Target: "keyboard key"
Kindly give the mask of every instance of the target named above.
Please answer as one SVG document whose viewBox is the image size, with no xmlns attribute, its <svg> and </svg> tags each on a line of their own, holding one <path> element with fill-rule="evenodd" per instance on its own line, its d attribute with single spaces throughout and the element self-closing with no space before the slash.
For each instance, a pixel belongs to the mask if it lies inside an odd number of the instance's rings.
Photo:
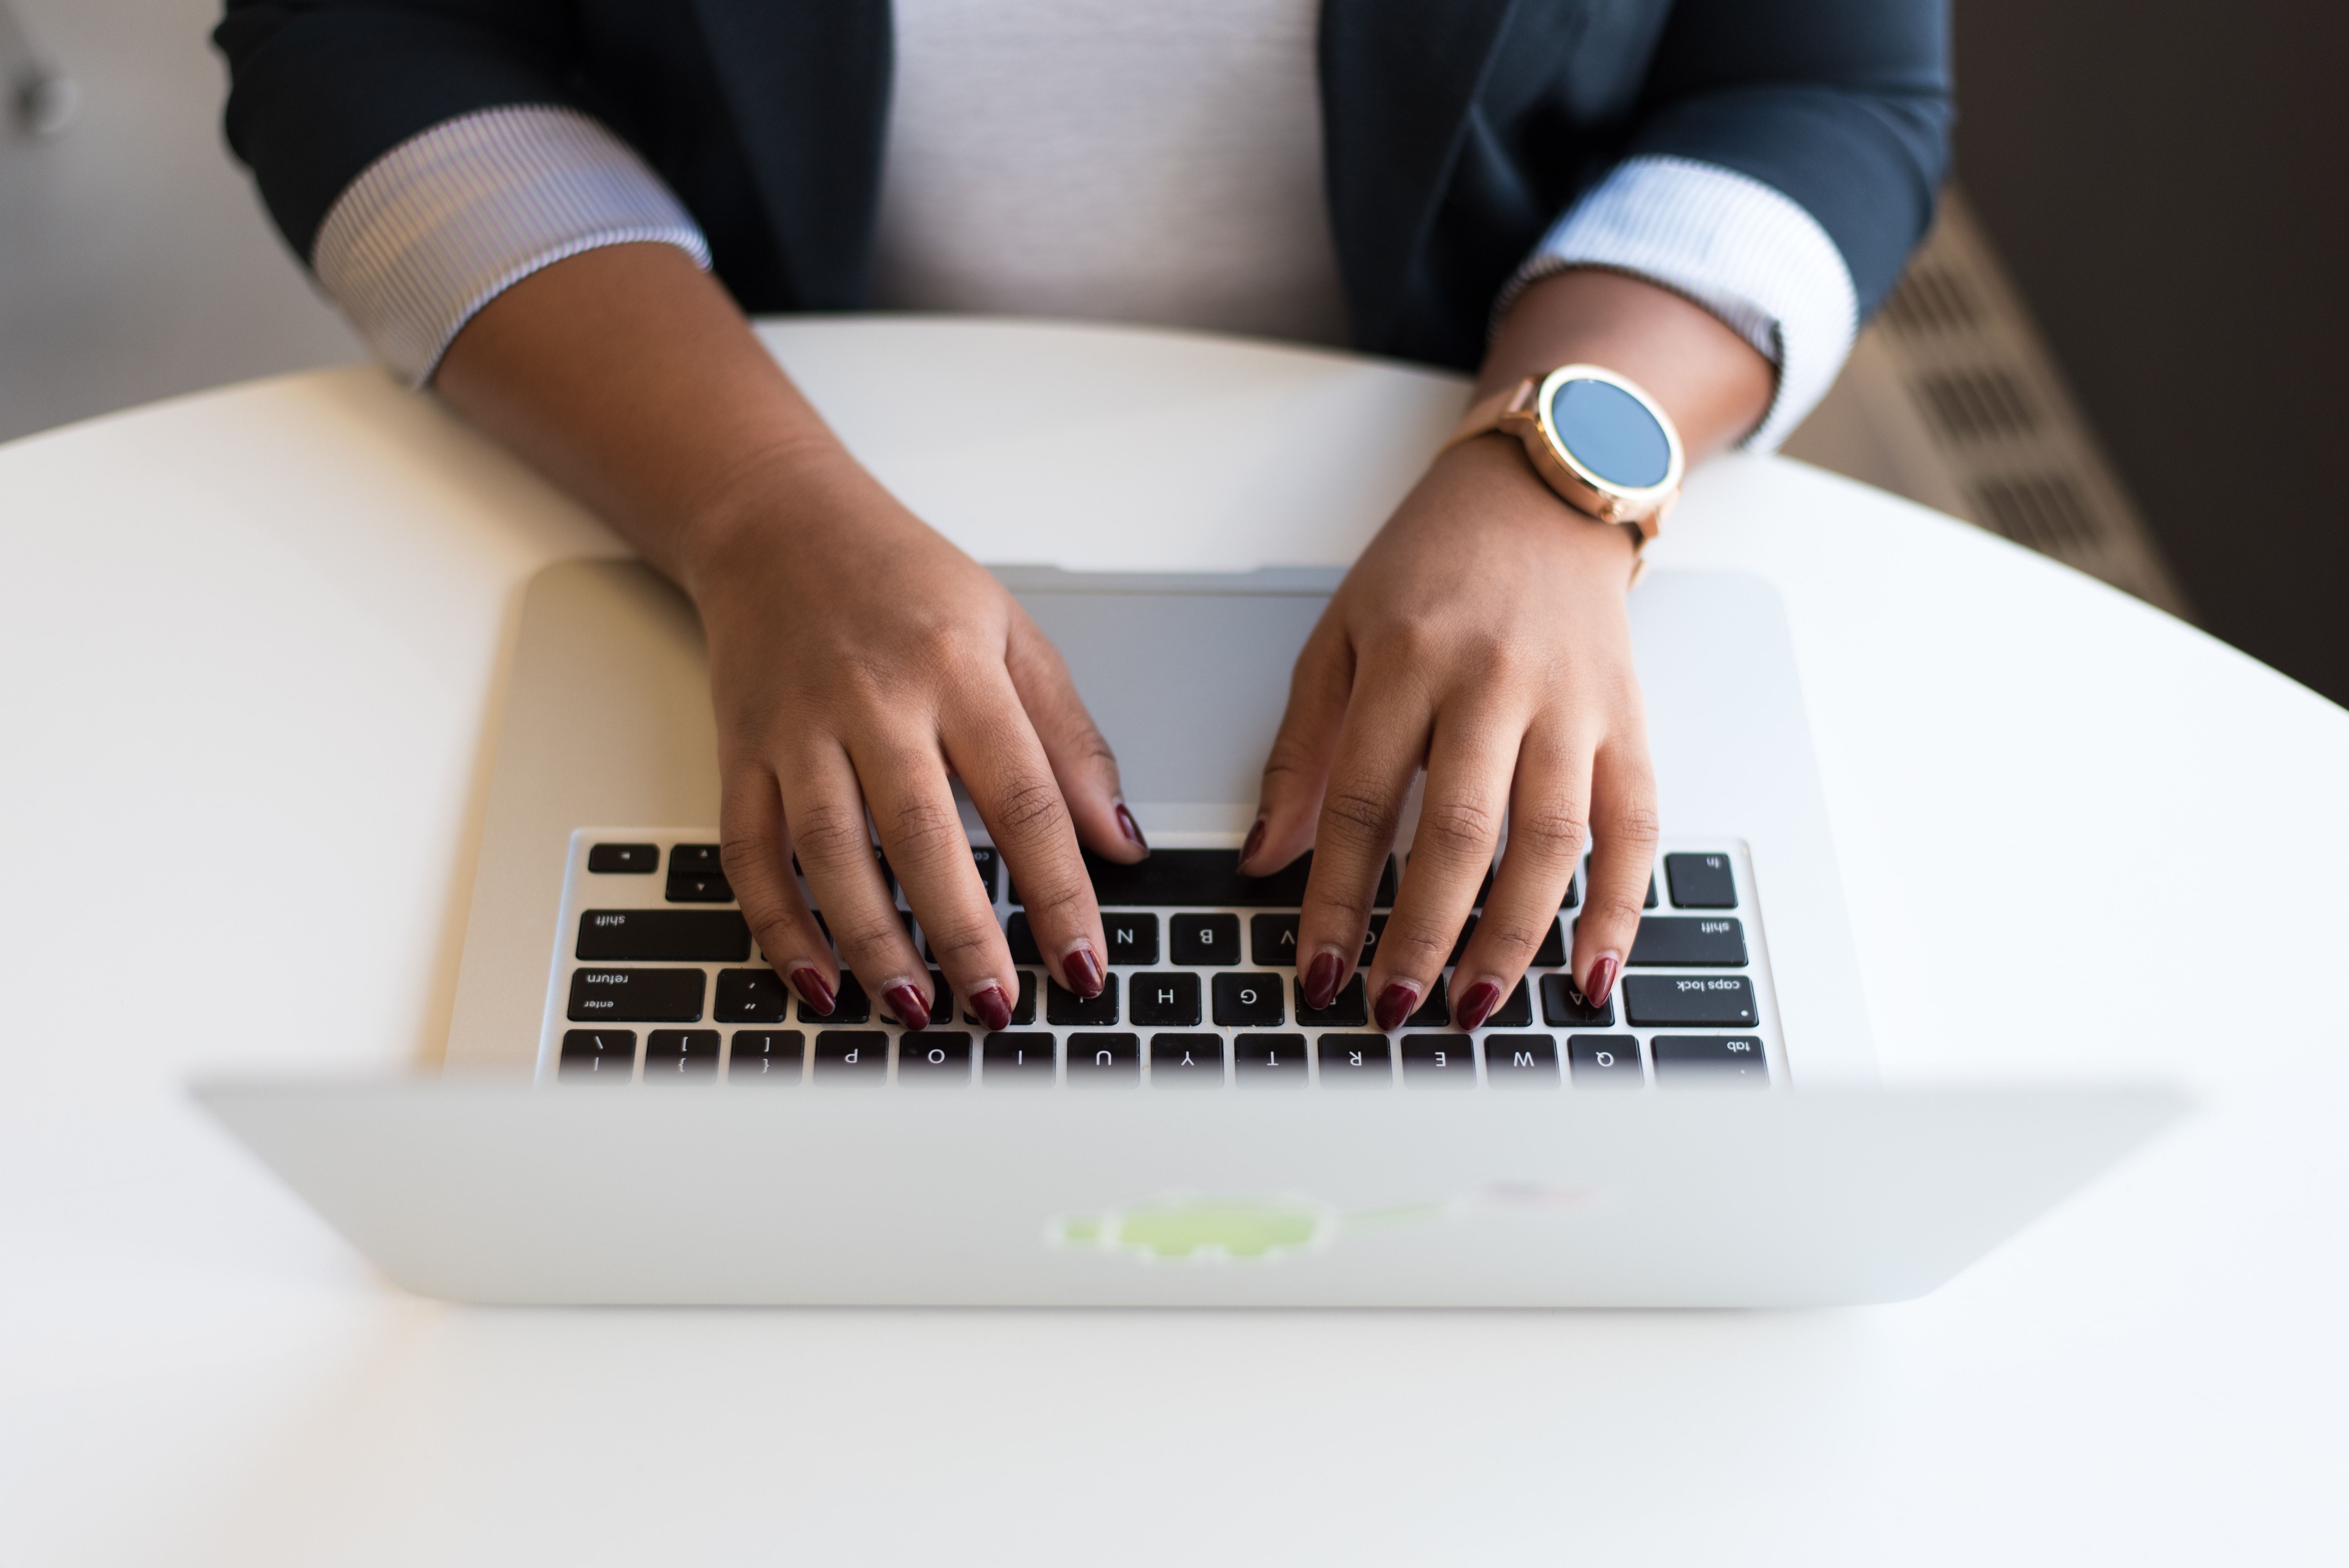
<svg viewBox="0 0 2349 1568">
<path fill-rule="evenodd" d="M 1109 949 L 1108 964 L 1120 967 L 1147 965 L 1158 963 L 1159 943 L 1158 918 L 1154 914 L 1103 912 L 1102 918 Z"/>
<path fill-rule="evenodd" d="M 1405 1027 L 1420 1029 L 1441 1029 L 1451 1022 L 1448 1007 L 1446 978 L 1439 973 L 1419 1006 L 1405 1021 Z"/>
<path fill-rule="evenodd" d="M 1331 1034 L 1319 1035 L 1317 1043 L 1320 1083 L 1325 1087 L 1382 1088 L 1392 1085 L 1393 1073 L 1389 1040 L 1381 1034 Z"/>
<path fill-rule="evenodd" d="M 1296 944 L 1299 917 L 1296 913 L 1261 913 L 1251 916 L 1249 923 L 1250 961 L 1260 966 L 1294 967 L 1296 963 Z"/>
<path fill-rule="evenodd" d="M 733 902 L 734 896 L 730 883 L 720 875 L 672 875 L 666 884 L 665 898 L 672 903 L 722 903 Z"/>
<path fill-rule="evenodd" d="M 1081 1000 L 1057 982 L 1047 979 L 1047 1022 L 1057 1026 L 1115 1025 L 1119 1020 L 1118 1005 L 1119 976 L 1113 973 L 1105 976 L 1104 990 L 1090 1000 Z"/>
<path fill-rule="evenodd" d="M 1752 984 L 1746 976 L 1687 976 L 1647 975 L 1627 977 L 1620 983 L 1630 1023 L 1636 1025 L 1754 1026 L 1759 1020 Z"/>
<path fill-rule="evenodd" d="M 1050 1087 L 1057 1078 L 1057 1051 L 1055 1036 L 1042 1032 L 1024 1033 L 1004 1032 L 987 1035 L 982 1046 L 983 1083 L 989 1087 Z"/>
<path fill-rule="evenodd" d="M 1527 979 L 1522 978 L 1511 993 L 1479 1026 L 1483 1028 L 1524 1028 L 1534 1023 L 1530 983 Z"/>
<path fill-rule="evenodd" d="M 1301 977 L 1296 980 L 1296 1022 L 1300 1026 L 1319 1027 L 1359 1028 L 1367 1022 L 1364 997 L 1364 977 L 1357 973 L 1332 999 L 1329 1008 L 1316 1009 L 1307 1006 Z"/>
<path fill-rule="evenodd" d="M 1658 1086 L 1668 1088 L 1767 1088 L 1770 1080 L 1764 1042 L 1754 1037 L 1705 1037 L 1658 1035 L 1651 1039 Z"/>
<path fill-rule="evenodd" d="M 1569 1037 L 1568 1047 L 1571 1078 L 1576 1088 L 1640 1088 L 1644 1084 L 1638 1037 L 1627 1035 L 1578 1035 Z"/>
<path fill-rule="evenodd" d="M 1479 916 L 1472 913 L 1466 919 L 1456 937 L 1451 953 L 1445 961 L 1446 966 L 1455 966 L 1462 961 L 1466 948 L 1479 923 Z"/>
<path fill-rule="evenodd" d="M 647 1083 L 667 1082 L 715 1083 L 719 1064 L 721 1037 L 717 1030 L 652 1030 L 647 1037 L 643 1079 Z"/>
<path fill-rule="evenodd" d="M 741 963 L 749 956 L 750 943 L 748 927 L 738 911 L 637 910 L 588 910 L 581 915 L 574 956 L 587 962 L 649 961 Z"/>
<path fill-rule="evenodd" d="M 988 902 L 991 904 L 997 901 L 1000 889 L 1000 859 L 998 850 L 989 846 L 972 846 L 974 863 L 985 890 Z"/>
<path fill-rule="evenodd" d="M 817 1083 L 877 1086 L 885 1081 L 888 1055 L 888 1035 L 879 1031 L 826 1031 L 815 1035 L 813 1055 L 813 1078 Z"/>
<path fill-rule="evenodd" d="M 782 980 L 770 969 L 729 969 L 719 972 L 712 1018 L 718 1022 L 773 1023 L 785 1021 L 791 995 Z"/>
<path fill-rule="evenodd" d="M 806 1036 L 798 1030 L 761 1031 L 737 1030 L 731 1039 L 727 1073 L 728 1084 L 797 1085 L 802 1078 Z"/>
<path fill-rule="evenodd" d="M 1561 923 L 1553 917 L 1532 961 L 1533 966 L 1543 968 L 1561 968 L 1567 965 L 1568 959 Z"/>
<path fill-rule="evenodd" d="M 1208 1033 L 1164 1033 L 1153 1036 L 1150 1045 L 1150 1077 L 1154 1088 L 1219 1088 L 1225 1083 L 1225 1046 L 1221 1036 Z"/>
<path fill-rule="evenodd" d="M 680 843 L 672 847 L 669 859 L 669 872 L 672 877 L 681 875 L 723 875 L 720 848 L 719 844 L 689 844 Z"/>
<path fill-rule="evenodd" d="M 1175 914 L 1168 917 L 1170 958 L 1174 964 L 1204 966 L 1237 965 L 1240 961 L 1238 916 L 1231 914 Z"/>
<path fill-rule="evenodd" d="M 1636 966 L 1744 966 L 1749 962 L 1740 920 L 1730 917 L 1687 917 L 1643 916 L 1627 964 Z"/>
<path fill-rule="evenodd" d="M 1038 976 L 1033 971 L 1019 971 L 1019 994 L 1013 1008 L 1010 1023 L 1021 1026 L 1032 1026 L 1035 1021 L 1037 999 Z M 968 1025 L 986 1022 L 965 1006 L 961 1020 Z"/>
<path fill-rule="evenodd" d="M 1295 1034 L 1241 1034 L 1235 1038 L 1234 1059 L 1237 1081 L 1241 1088 L 1287 1087 L 1304 1088 L 1308 1081 L 1306 1037 Z"/>
<path fill-rule="evenodd" d="M 1014 964 L 1040 965 L 1043 961 L 1025 912 L 1017 912 L 1009 916 L 1006 928 L 1007 941 Z"/>
<path fill-rule="evenodd" d="M 1136 1026 L 1195 1027 L 1202 1020 L 1200 975 L 1185 972 L 1140 973 L 1128 977 L 1129 1021 Z"/>
<path fill-rule="evenodd" d="M 1237 850 L 1157 850 L 1139 863 L 1123 865 L 1102 860 L 1089 851 L 1083 855 L 1100 905 L 1118 907 L 1295 908 L 1300 904 L 1310 865 L 1309 852 L 1289 867 L 1265 878 L 1248 878 L 1238 875 Z M 1015 885 L 1009 902 L 1022 902 Z"/>
<path fill-rule="evenodd" d="M 1384 861 L 1380 880 L 1374 892 L 1373 905 L 1379 908 L 1391 908 L 1395 901 L 1398 883 L 1396 860 L 1391 853 Z"/>
<path fill-rule="evenodd" d="M 636 1065 L 636 1034 L 626 1030 L 570 1030 L 563 1036 L 558 1062 L 558 1078 L 568 1081 L 627 1082 L 633 1078 Z"/>
<path fill-rule="evenodd" d="M 1286 985 L 1280 975 L 1269 974 L 1237 973 L 1213 975 L 1213 1020 L 1222 1027 L 1275 1025 L 1284 1022 L 1283 997 Z"/>
<path fill-rule="evenodd" d="M 1139 1035 L 1128 1033 L 1099 1033 L 1079 1032 L 1069 1035 L 1067 1045 L 1067 1078 L 1071 1087 L 1137 1087 L 1140 1081 L 1141 1045 Z"/>
<path fill-rule="evenodd" d="M 897 1081 L 902 1085 L 968 1086 L 971 1080 L 971 1036 L 962 1031 L 919 1031 L 904 1033 L 899 1037 L 897 1051 Z"/>
<path fill-rule="evenodd" d="M 1561 910 L 1573 910 L 1578 906 L 1580 900 L 1580 878 L 1578 874 L 1570 877 L 1568 886 L 1565 892 L 1561 904 Z"/>
<path fill-rule="evenodd" d="M 1664 857 L 1666 875 L 1673 904 L 1680 908 L 1726 909 L 1737 907 L 1733 864 L 1726 854 L 1675 853 Z"/>
<path fill-rule="evenodd" d="M 1402 1042 L 1402 1066 L 1407 1087 L 1475 1088 L 1476 1078 L 1475 1047 L 1472 1036 L 1459 1033 L 1407 1034 Z"/>
<path fill-rule="evenodd" d="M 852 973 L 843 968 L 841 972 L 834 997 L 834 1010 L 829 1014 L 818 1014 L 802 998 L 798 1007 L 798 1018 L 800 1022 L 836 1025 L 854 1025 L 867 1023 L 871 1016 L 871 1004 L 860 983 Z"/>
<path fill-rule="evenodd" d="M 1616 1023 L 1613 998 L 1593 1009 L 1570 974 L 1542 975 L 1540 985 L 1544 1021 L 1552 1026 L 1611 1028 Z"/>
<path fill-rule="evenodd" d="M 649 874 L 657 869 L 660 858 L 657 845 L 647 843 L 599 843 L 591 847 L 587 861 L 588 872 L 598 874 Z"/>
<path fill-rule="evenodd" d="M 1487 1036 L 1484 1041 L 1487 1084 L 1507 1088 L 1556 1088 L 1561 1083 L 1555 1040 L 1547 1034 L 1508 1034 Z"/>
<path fill-rule="evenodd" d="M 625 969 L 583 968 L 573 972 L 567 1014 L 571 1020 L 587 1022 L 698 1022 L 701 1017 L 705 987 L 703 973 L 698 969 Z"/>
</svg>

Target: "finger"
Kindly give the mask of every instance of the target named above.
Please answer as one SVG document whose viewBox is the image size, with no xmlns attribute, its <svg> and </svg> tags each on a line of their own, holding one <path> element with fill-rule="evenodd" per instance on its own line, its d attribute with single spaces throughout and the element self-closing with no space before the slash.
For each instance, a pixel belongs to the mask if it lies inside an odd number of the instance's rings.
<svg viewBox="0 0 2349 1568">
<path fill-rule="evenodd" d="M 1316 824 L 1354 684 L 1355 665 L 1352 648 L 1332 607 L 1316 626 L 1294 665 L 1287 708 L 1265 765 L 1257 815 L 1240 854 L 1240 869 L 1262 876 L 1286 866 L 1315 843 Z"/>
<path fill-rule="evenodd" d="M 776 778 L 763 763 L 746 761 L 728 766 L 722 783 L 719 820 L 721 864 L 761 954 L 811 1009 L 828 1016 L 834 1008 L 839 975 L 829 943 L 814 922 L 791 866 L 792 851 Z"/>
<path fill-rule="evenodd" d="M 1106 984 L 1105 940 L 1090 879 L 1061 786 L 1016 691 L 1008 686 L 955 707 L 944 737 L 947 754 L 1009 868 L 1041 958 L 1061 985 L 1081 997 L 1097 996 Z"/>
<path fill-rule="evenodd" d="M 1477 1024 L 1514 991 L 1553 929 L 1586 840 L 1591 768 L 1589 752 L 1539 727 L 1525 738 L 1516 762 L 1516 779 L 1510 790 L 1507 831 L 1500 865 L 1475 933 L 1454 973 L 1460 1026 L 1471 1028 L 1472 1000 L 1490 999 L 1475 1016 Z"/>
<path fill-rule="evenodd" d="M 1432 717 L 1417 682 L 1366 676 L 1342 722 L 1315 828 L 1314 856 L 1299 921 L 1297 953 L 1302 991 L 1309 1006 L 1325 1007 L 1343 986 L 1361 952 L 1375 893 L 1392 848 L 1402 809 L 1426 750 Z"/>
<path fill-rule="evenodd" d="M 781 774 L 785 813 L 802 871 L 841 954 L 871 995 L 908 1028 L 926 1027 L 932 1011 L 926 967 L 921 964 L 874 859 L 858 774 L 848 755 L 830 744 L 801 752 Z"/>
<path fill-rule="evenodd" d="M 1019 975 L 993 912 L 991 896 L 979 879 L 947 772 L 947 758 L 933 736 L 912 731 L 891 739 L 874 738 L 853 754 L 883 849 L 947 984 L 992 1030 L 1009 1026 L 1019 987 Z M 934 1012 L 947 1015 L 947 997 L 934 998 Z M 906 1009 L 892 1003 L 902 1020 Z"/>
<path fill-rule="evenodd" d="M 1654 781 L 1642 728 L 1636 722 L 1612 736 L 1599 749 L 1593 762 L 1590 820 L 1594 844 L 1585 907 L 1576 924 L 1572 967 L 1581 991 L 1594 1007 L 1607 1001 L 1637 934 L 1647 891 L 1653 873 L 1659 830 Z"/>
<path fill-rule="evenodd" d="M 1017 695 L 1052 770 L 1080 841 L 1108 859 L 1129 864 L 1150 852 L 1142 830 L 1124 800 L 1115 757 L 1077 693 L 1062 655 L 1023 611 L 1015 611 L 1008 641 L 1006 662 Z"/>
<path fill-rule="evenodd" d="M 1381 1029 L 1392 1029 L 1414 1011 L 1448 959 L 1493 862 L 1525 730 L 1519 714 L 1495 702 L 1455 696 L 1436 715 L 1419 820 L 1396 902 L 1379 945 L 1369 986 Z M 1455 973 L 1454 1005 L 1460 1027 L 1474 1028 L 1499 1005 L 1522 971 L 1472 969 L 1464 964 Z"/>
</svg>

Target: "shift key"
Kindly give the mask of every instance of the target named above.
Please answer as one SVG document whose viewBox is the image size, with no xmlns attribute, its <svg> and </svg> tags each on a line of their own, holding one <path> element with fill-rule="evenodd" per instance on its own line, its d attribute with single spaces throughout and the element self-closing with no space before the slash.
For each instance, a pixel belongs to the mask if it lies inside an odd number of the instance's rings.
<svg viewBox="0 0 2349 1568">
<path fill-rule="evenodd" d="M 1659 966 L 1744 967 L 1749 961 L 1740 920 L 1723 916 L 1682 917 L 1648 915 L 1641 919 L 1627 965 L 1634 967 Z"/>
<path fill-rule="evenodd" d="M 1627 975 L 1620 985 L 1630 1021 L 1635 1025 L 1753 1026 L 1759 1023 L 1752 982 L 1745 976 Z"/>
<path fill-rule="evenodd" d="M 700 969 L 584 968 L 574 971 L 569 995 L 568 1018 L 576 1021 L 635 1022 L 692 1022 L 701 1018 L 706 981 Z"/>
</svg>

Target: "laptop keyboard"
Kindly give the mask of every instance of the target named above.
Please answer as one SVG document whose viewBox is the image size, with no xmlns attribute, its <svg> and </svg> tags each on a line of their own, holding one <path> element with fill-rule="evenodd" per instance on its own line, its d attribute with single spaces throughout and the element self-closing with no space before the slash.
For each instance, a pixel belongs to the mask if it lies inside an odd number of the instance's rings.
<svg viewBox="0 0 2349 1568">
<path fill-rule="evenodd" d="M 563 940 L 538 1058 L 542 1080 L 759 1089 L 812 1085 L 1207 1091 L 1269 1089 L 1588 1090 L 1769 1086 L 1787 1079 L 1748 854 L 1737 841 L 1668 842 L 1651 876 L 1640 933 L 1613 997 L 1592 1008 L 1565 968 L 1587 875 L 1587 860 L 1523 983 L 1473 1035 L 1453 1027 L 1448 966 L 1418 1011 L 1391 1037 L 1371 1028 L 1359 972 L 1326 1009 L 1307 1006 L 1294 965 L 1298 915 L 1311 857 L 1269 878 L 1240 877 L 1234 849 L 1160 849 L 1136 866 L 1088 859 L 1109 944 L 1107 985 L 1098 997 L 1081 1000 L 1045 975 L 1019 895 L 992 847 L 972 848 L 1021 976 L 1011 1028 L 990 1034 L 946 1006 L 924 1031 L 899 1029 L 843 968 L 834 1012 L 814 1015 L 761 959 L 719 864 L 716 836 L 583 830 L 574 835 L 562 916 Z M 1386 923 L 1398 872 L 1390 859 L 1362 955 L 1365 969 Z M 1476 923 L 1472 913 L 1451 957 L 1456 962 Z M 949 998 L 942 975 L 932 969 L 933 995 Z"/>
</svg>

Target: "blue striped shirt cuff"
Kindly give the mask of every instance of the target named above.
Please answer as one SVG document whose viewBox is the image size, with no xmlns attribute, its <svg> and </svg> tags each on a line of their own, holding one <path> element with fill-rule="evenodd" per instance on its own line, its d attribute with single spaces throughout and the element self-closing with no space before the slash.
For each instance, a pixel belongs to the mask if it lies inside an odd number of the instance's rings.
<svg viewBox="0 0 2349 1568">
<path fill-rule="evenodd" d="M 1534 280 L 1574 267 L 1599 267 L 1640 277 L 1681 294 L 1719 317 L 1777 366 L 1776 388 L 1769 410 L 1741 445 L 1756 451 L 1774 450 L 1826 394 L 1852 347 L 1858 325 L 1857 294 L 1848 268 L 1826 231 L 1798 203 L 1764 182 L 1716 165 L 1675 157 L 1640 156 L 1619 164 L 1557 222 L 1503 292 L 1495 318 Z"/>
<path fill-rule="evenodd" d="M 337 199 L 319 231 L 312 260 L 318 280 L 380 359 L 416 387 L 428 383 L 455 335 L 489 302 L 523 277 L 561 259 L 605 245 L 647 242 L 675 244 L 707 271 L 711 262 L 705 239 L 674 195 L 627 146 L 591 118 L 554 106 L 520 106 L 481 111 L 442 122 L 403 142 L 370 164 Z"/>
</svg>

